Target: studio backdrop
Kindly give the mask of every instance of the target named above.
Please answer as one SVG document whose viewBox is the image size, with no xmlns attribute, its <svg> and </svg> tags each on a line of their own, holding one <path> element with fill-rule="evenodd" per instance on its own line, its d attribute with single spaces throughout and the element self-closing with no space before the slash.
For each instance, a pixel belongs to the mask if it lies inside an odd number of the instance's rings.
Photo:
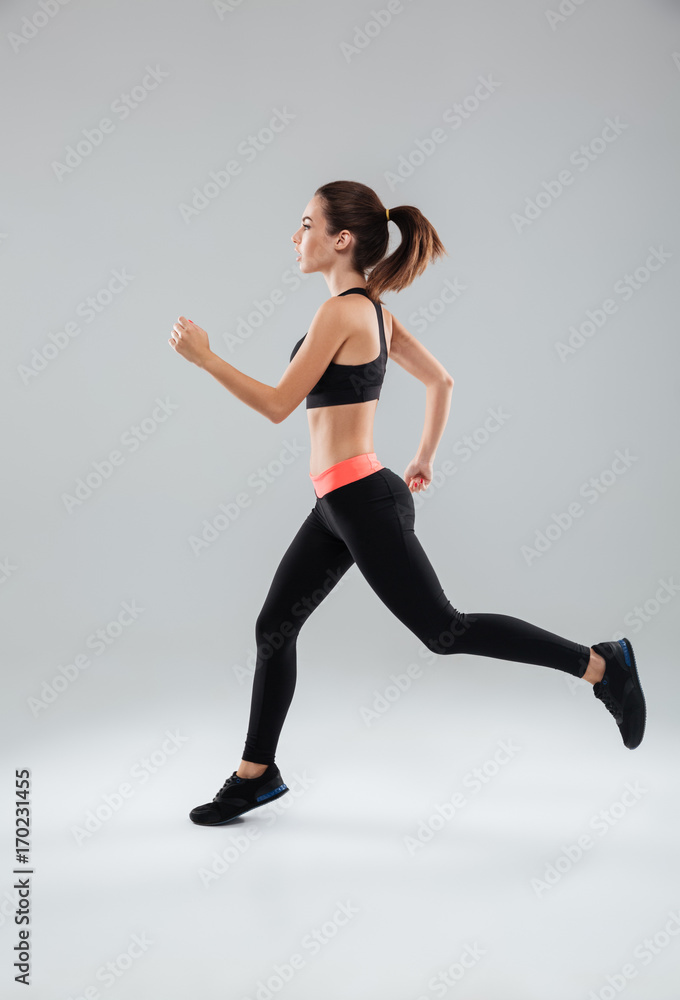
<svg viewBox="0 0 680 1000">
<path fill-rule="evenodd" d="M 2 470 L 0 561 L 3 745 L 0 892 L 0 993 L 40 1000 L 87 998 L 409 1000 L 455 995 L 474 1000 L 676 999 L 680 964 L 678 806 L 678 375 L 680 8 L 670 0 L 393 0 L 336 4 L 298 0 L 5 0 L 0 11 L 3 200 L 0 215 Z M 418 535 L 454 608 L 513 615 L 586 645 L 626 635 L 634 646 L 649 710 L 646 741 L 631 754 L 587 683 L 536 666 L 469 656 L 435 657 L 389 612 L 354 566 L 320 604 L 299 636 L 297 689 L 276 755 L 291 794 L 228 827 L 201 830 L 187 818 L 238 765 L 245 737 L 255 659 L 255 623 L 275 569 L 314 501 L 306 407 L 275 425 L 175 352 L 167 341 L 180 315 L 207 330 L 212 351 L 256 380 L 274 387 L 329 289 L 321 273 L 301 274 L 291 239 L 317 186 L 352 179 L 371 186 L 387 208 L 415 204 L 435 227 L 448 253 L 385 305 L 455 377 L 451 411 L 427 492 L 414 497 Z M 379 461 L 401 475 L 419 447 L 426 390 L 391 359 L 376 414 L 374 444 Z"/>
</svg>

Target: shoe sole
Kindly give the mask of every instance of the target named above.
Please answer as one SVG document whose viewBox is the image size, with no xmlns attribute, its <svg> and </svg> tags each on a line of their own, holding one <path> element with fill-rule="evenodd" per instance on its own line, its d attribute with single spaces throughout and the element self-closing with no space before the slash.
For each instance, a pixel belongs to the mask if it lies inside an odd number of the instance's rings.
<svg viewBox="0 0 680 1000">
<path fill-rule="evenodd" d="M 646 702 L 639 678 L 634 651 L 631 643 L 629 639 L 625 637 L 621 640 L 618 640 L 618 644 L 622 649 L 625 662 L 626 656 L 626 649 L 622 645 L 624 642 L 630 655 L 631 678 L 634 683 L 634 687 L 640 697 L 642 704 L 643 712 L 641 729 L 639 738 L 635 744 L 623 743 L 627 748 L 634 749 L 638 747 L 643 739 L 646 726 Z"/>
<path fill-rule="evenodd" d="M 258 807 L 269 803 L 285 794 L 290 790 L 283 782 L 270 791 L 263 791 L 253 803 L 248 805 L 227 819 L 209 823 L 200 822 L 188 816 L 195 825 L 206 826 L 218 826 L 227 824 L 246 813 Z"/>
</svg>

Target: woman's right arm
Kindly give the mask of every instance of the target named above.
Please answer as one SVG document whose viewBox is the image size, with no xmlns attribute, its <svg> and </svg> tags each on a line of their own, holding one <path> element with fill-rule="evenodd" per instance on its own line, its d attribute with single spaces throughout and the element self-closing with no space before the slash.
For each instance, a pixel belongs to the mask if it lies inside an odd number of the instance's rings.
<svg viewBox="0 0 680 1000">
<path fill-rule="evenodd" d="M 389 357 L 426 386 L 426 409 L 423 431 L 416 455 L 405 471 L 404 478 L 412 492 L 426 487 L 432 479 L 432 463 L 448 419 L 454 380 L 446 368 L 392 315 L 392 337 L 390 345 Z"/>
</svg>

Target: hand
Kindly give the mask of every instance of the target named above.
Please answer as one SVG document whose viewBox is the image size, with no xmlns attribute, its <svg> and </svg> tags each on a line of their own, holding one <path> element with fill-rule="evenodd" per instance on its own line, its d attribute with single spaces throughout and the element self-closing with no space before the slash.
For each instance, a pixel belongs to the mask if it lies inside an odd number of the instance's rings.
<svg viewBox="0 0 680 1000">
<path fill-rule="evenodd" d="M 169 342 L 176 352 L 187 360 L 200 366 L 211 352 L 207 332 L 195 325 L 192 321 L 180 316 L 174 326 Z"/>
<path fill-rule="evenodd" d="M 432 480 L 433 472 L 432 467 L 432 463 L 414 459 L 407 467 L 404 474 L 404 479 L 409 488 L 412 493 L 426 489 Z"/>
</svg>

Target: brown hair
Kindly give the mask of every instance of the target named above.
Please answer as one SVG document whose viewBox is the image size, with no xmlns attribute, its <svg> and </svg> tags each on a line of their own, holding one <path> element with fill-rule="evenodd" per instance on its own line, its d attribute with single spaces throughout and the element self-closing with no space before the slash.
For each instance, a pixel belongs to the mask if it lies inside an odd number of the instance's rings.
<svg viewBox="0 0 680 1000">
<path fill-rule="evenodd" d="M 365 273 L 371 269 L 367 279 L 366 291 L 374 301 L 381 302 L 380 296 L 387 291 L 399 291 L 408 286 L 424 271 L 428 264 L 447 253 L 435 229 L 417 207 L 404 205 L 389 209 L 389 220 L 397 225 L 401 233 L 401 242 L 390 255 L 386 257 L 389 239 L 388 222 L 385 207 L 371 188 L 359 182 L 347 181 L 334 181 L 319 187 L 314 194 L 320 198 L 326 219 L 326 234 L 332 236 L 347 228 L 355 238 L 352 263 L 356 270 Z"/>
</svg>

